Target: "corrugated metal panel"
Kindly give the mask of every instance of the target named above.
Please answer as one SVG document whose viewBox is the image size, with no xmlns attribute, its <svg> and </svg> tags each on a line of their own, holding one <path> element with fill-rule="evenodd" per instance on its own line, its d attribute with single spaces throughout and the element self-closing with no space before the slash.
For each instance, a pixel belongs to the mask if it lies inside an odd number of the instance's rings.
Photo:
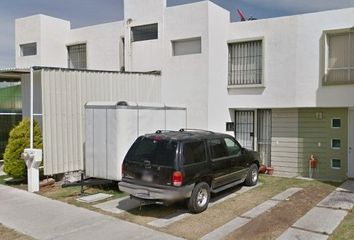
<svg viewBox="0 0 354 240">
<path fill-rule="evenodd" d="M 42 69 L 41 71 L 43 122 L 44 164 L 44 171 L 46 175 L 61 173 L 71 171 L 82 170 L 84 167 L 83 155 L 84 141 L 84 126 L 85 122 L 84 115 L 84 104 L 89 101 L 113 101 L 122 100 L 140 102 L 161 102 L 161 81 L 159 75 L 105 72 L 83 71 L 69 71 L 61 69 Z"/>
</svg>

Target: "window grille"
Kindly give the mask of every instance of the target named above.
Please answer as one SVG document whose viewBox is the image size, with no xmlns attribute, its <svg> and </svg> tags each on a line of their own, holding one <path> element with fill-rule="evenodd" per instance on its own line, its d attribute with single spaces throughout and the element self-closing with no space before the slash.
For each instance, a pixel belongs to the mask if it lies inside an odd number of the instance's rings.
<svg viewBox="0 0 354 240">
<path fill-rule="evenodd" d="M 68 51 L 68 66 L 69 68 L 80 69 L 85 69 L 87 68 L 86 57 L 86 44 L 78 44 L 76 45 L 72 45 L 67 47 Z"/>
<path fill-rule="evenodd" d="M 262 40 L 258 40 L 256 41 L 241 42 L 233 43 L 229 44 L 229 73 L 228 84 L 229 86 L 236 85 L 245 85 L 262 84 L 263 72 L 262 47 Z"/>
</svg>

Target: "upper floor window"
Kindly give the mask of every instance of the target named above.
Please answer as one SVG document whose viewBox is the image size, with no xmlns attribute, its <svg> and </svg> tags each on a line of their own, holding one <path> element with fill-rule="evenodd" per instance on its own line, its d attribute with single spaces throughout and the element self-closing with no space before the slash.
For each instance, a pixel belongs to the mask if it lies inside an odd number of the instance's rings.
<svg viewBox="0 0 354 240">
<path fill-rule="evenodd" d="M 21 56 L 28 56 L 37 55 L 37 43 L 33 42 L 35 43 L 21 44 L 20 46 L 20 50 Z"/>
<path fill-rule="evenodd" d="M 197 38 L 192 38 L 188 39 L 176 40 L 172 41 L 173 55 L 174 56 L 186 55 L 193 54 L 197 54 L 201 53 L 201 38 L 199 37 Z"/>
<path fill-rule="evenodd" d="M 137 26 L 131 28 L 131 40 L 132 42 L 139 41 L 143 41 L 147 40 L 158 39 L 158 25 L 159 24 L 156 23 L 152 24 Z"/>
<path fill-rule="evenodd" d="M 325 80 L 325 85 L 348 84 L 354 84 L 354 32 L 341 32 L 343 33 L 327 34 L 327 68 Z"/>
<path fill-rule="evenodd" d="M 68 54 L 68 68 L 81 69 L 85 69 L 87 68 L 86 57 L 86 44 L 79 44 L 75 45 L 67 46 Z"/>
<path fill-rule="evenodd" d="M 228 84 L 229 86 L 240 85 L 258 85 L 262 84 L 263 79 L 263 62 L 262 58 L 263 53 L 262 46 L 262 40 L 256 40 L 254 41 L 240 42 L 232 43 L 228 44 L 229 52 L 229 57 Z"/>
</svg>

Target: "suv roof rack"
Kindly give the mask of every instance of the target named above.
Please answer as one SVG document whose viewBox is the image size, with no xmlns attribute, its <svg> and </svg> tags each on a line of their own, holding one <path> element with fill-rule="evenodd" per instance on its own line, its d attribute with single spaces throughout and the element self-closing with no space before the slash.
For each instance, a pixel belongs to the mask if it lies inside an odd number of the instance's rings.
<svg viewBox="0 0 354 240">
<path fill-rule="evenodd" d="M 167 132 L 176 132 L 178 131 L 170 130 L 156 130 L 155 133 L 158 134 L 164 133 Z"/>
<path fill-rule="evenodd" d="M 215 134 L 215 132 L 207 130 L 199 129 L 184 128 L 182 128 L 178 131 L 180 132 L 191 131 L 196 131 L 208 133 Z"/>
</svg>

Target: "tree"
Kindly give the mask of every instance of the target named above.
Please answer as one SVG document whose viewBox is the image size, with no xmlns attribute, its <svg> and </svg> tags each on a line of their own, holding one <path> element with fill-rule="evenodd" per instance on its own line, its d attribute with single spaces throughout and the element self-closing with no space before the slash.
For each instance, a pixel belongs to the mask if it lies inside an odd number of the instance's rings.
<svg viewBox="0 0 354 240">
<path fill-rule="evenodd" d="M 4 170 L 7 174 L 15 179 L 25 179 L 27 175 L 27 170 L 26 165 L 24 161 L 21 156 L 25 148 L 29 148 L 30 146 L 29 140 L 30 136 L 30 121 L 28 118 L 24 118 L 17 126 L 12 129 L 9 135 L 9 140 L 7 145 L 5 149 L 4 158 Z M 33 144 L 34 148 L 41 149 L 43 148 L 41 131 L 38 123 L 34 120 L 34 132 L 33 136 L 34 142 Z"/>
</svg>

